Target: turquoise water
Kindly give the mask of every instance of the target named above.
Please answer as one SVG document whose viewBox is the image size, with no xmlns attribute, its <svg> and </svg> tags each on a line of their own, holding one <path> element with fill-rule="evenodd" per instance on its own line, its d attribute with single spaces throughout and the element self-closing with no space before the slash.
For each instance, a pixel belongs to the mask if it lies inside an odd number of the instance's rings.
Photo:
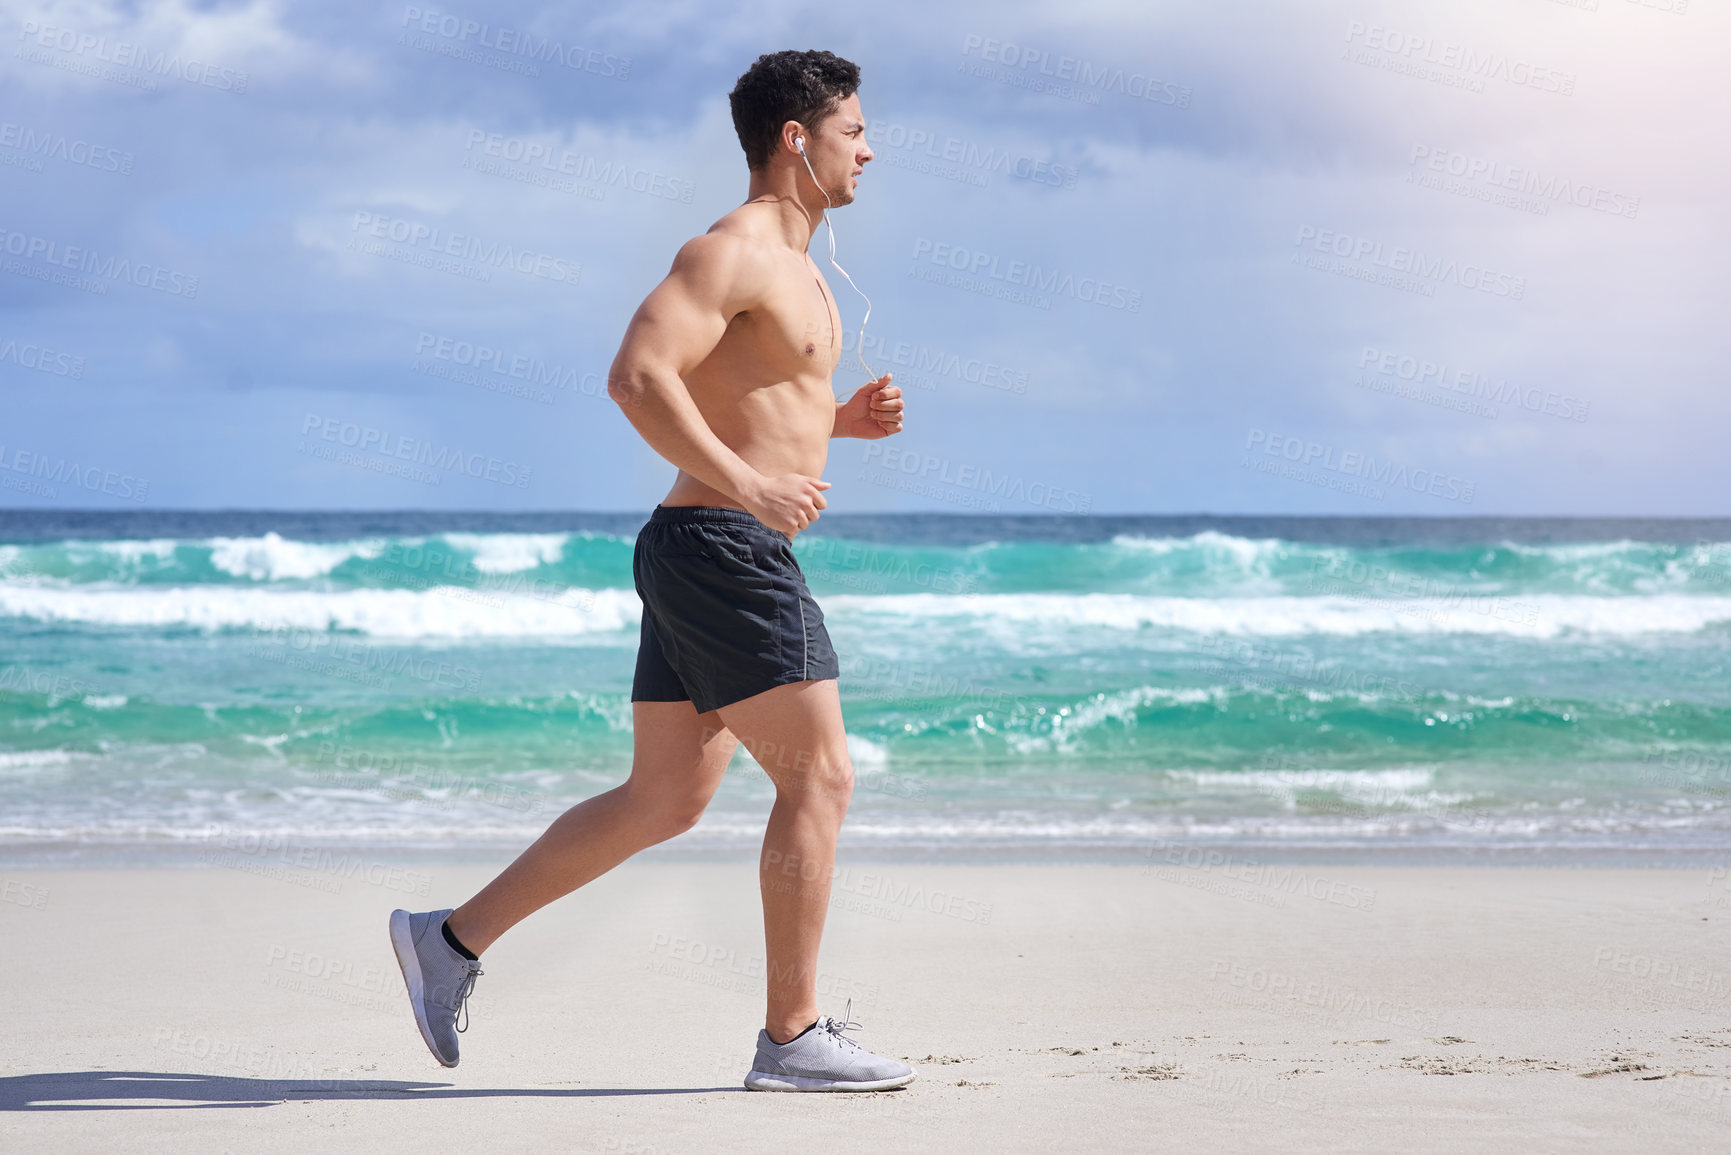
<svg viewBox="0 0 1731 1155">
<path fill-rule="evenodd" d="M 848 518 L 836 515 L 795 545 L 843 660 L 842 694 L 859 783 L 845 836 L 850 846 L 926 853 L 1142 850 L 1174 841 L 1230 843 L 1267 851 L 1693 852 L 1731 847 L 1731 526 L 1726 523 L 1239 519 Z M 254 834 L 342 845 L 517 847 L 571 803 L 620 782 L 630 768 L 629 684 L 639 621 L 629 568 L 636 517 L 597 515 L 57 514 L 0 518 L 0 849 L 193 845 Z M 697 849 L 755 846 L 772 796 L 766 777 L 741 753 L 704 821 L 681 842 Z"/>
</svg>

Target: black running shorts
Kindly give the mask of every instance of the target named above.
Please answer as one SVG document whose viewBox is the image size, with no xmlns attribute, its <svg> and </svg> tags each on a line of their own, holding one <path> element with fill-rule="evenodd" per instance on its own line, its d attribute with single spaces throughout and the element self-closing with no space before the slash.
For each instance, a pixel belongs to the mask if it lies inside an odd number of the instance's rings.
<svg viewBox="0 0 1731 1155">
<path fill-rule="evenodd" d="M 692 701 L 698 713 L 706 713 L 786 683 L 839 678 L 839 662 L 786 535 L 770 529 L 748 512 L 724 507 L 657 507 L 636 539 L 633 567 L 636 589 L 643 603 L 641 634 L 631 701 Z"/>
</svg>

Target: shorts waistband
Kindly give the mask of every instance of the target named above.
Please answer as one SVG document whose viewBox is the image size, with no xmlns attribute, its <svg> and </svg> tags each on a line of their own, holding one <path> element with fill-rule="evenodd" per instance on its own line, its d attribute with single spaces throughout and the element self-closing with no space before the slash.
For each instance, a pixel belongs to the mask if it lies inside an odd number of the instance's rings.
<svg viewBox="0 0 1731 1155">
<path fill-rule="evenodd" d="M 755 528 L 769 532 L 769 528 L 748 511 L 726 507 L 690 506 L 667 506 L 657 505 L 651 515 L 650 522 L 665 524 L 691 524 L 695 523 L 732 524 Z"/>
</svg>

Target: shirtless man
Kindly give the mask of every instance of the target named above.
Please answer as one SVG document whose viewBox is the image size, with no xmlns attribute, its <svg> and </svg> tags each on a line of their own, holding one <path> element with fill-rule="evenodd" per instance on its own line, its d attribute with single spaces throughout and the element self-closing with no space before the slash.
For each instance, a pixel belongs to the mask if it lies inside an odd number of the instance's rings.
<svg viewBox="0 0 1731 1155">
<path fill-rule="evenodd" d="M 818 1014 L 816 972 L 837 838 L 854 785 L 837 690 L 838 662 L 790 545 L 826 508 L 822 474 L 831 437 L 881 438 L 901 431 L 904 401 L 887 373 L 838 403 L 830 385 L 842 348 L 840 315 L 808 247 L 827 205 L 849 204 L 870 151 L 858 99 L 859 68 L 829 53 L 785 51 L 760 57 L 729 96 L 750 171 L 747 201 L 681 249 L 669 274 L 636 311 L 610 373 L 610 394 L 648 444 L 680 470 L 671 490 L 637 538 L 633 575 L 645 608 L 633 688 L 634 758 L 628 781 L 567 811 L 496 879 L 455 911 L 393 912 L 390 932 L 422 1036 L 441 1064 L 458 1065 L 457 1018 L 481 968 L 476 958 L 514 924 L 649 846 L 686 832 L 699 819 L 741 742 L 777 787 L 759 864 L 766 942 L 768 1009 L 745 1087 L 763 1091 L 868 1091 L 903 1086 L 915 1078 L 909 1065 L 867 1052 L 841 1032 L 852 1024 Z"/>
</svg>

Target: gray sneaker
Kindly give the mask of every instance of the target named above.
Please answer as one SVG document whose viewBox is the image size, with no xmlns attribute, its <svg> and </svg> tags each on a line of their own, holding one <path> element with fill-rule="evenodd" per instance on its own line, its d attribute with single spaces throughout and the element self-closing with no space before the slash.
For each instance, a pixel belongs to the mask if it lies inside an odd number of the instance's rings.
<svg viewBox="0 0 1731 1155">
<path fill-rule="evenodd" d="M 479 962 L 468 960 L 453 950 L 443 937 L 442 926 L 451 909 L 415 914 L 398 908 L 390 916 L 390 938 L 403 975 L 418 1028 L 429 1049 L 444 1067 L 456 1067 L 460 1061 L 457 1035 L 467 1029 L 466 1001 L 477 977 L 483 973 Z M 463 1012 L 464 1026 L 456 1025 L 459 1011 Z"/>
<path fill-rule="evenodd" d="M 873 1091 L 902 1087 L 915 1079 L 913 1068 L 897 1060 L 871 1054 L 841 1032 L 859 1026 L 847 1020 L 852 1007 L 850 999 L 841 1022 L 825 1016 L 801 1036 L 785 1044 L 776 1044 L 764 1029 L 759 1032 L 753 1069 L 745 1076 L 744 1085 L 747 1090 L 813 1092 L 832 1091 Z"/>
</svg>

